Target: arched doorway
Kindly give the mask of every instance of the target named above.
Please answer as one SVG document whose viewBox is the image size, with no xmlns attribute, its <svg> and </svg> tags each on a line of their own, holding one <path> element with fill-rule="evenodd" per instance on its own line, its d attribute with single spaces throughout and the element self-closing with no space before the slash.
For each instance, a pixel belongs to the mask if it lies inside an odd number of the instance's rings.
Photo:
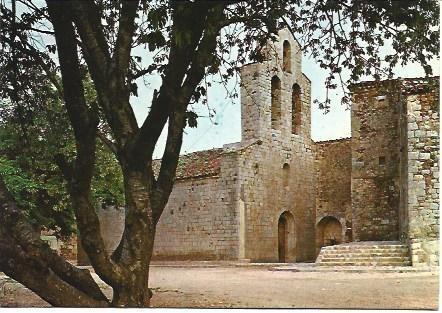
<svg viewBox="0 0 442 313">
<path fill-rule="evenodd" d="M 278 261 L 282 263 L 289 262 L 295 262 L 295 228 L 293 215 L 290 212 L 286 211 L 282 213 L 278 220 Z"/>
<path fill-rule="evenodd" d="M 326 216 L 319 221 L 316 228 L 316 234 L 317 252 L 319 253 L 320 248 L 324 246 L 336 245 L 342 243 L 342 226 L 338 219 L 332 216 Z"/>
</svg>

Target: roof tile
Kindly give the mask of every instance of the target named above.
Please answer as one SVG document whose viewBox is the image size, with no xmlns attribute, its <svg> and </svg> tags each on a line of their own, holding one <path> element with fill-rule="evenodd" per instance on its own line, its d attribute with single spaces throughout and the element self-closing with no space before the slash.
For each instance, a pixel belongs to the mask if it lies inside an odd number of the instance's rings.
<svg viewBox="0 0 442 313">
<path fill-rule="evenodd" d="M 176 172 L 176 179 L 180 179 L 195 178 L 215 176 L 220 173 L 221 161 L 221 157 L 225 149 L 219 148 L 214 149 L 194 152 L 189 154 L 180 155 Z M 161 163 L 161 159 L 153 160 L 153 168 L 155 175 L 158 175 L 160 169 Z"/>
</svg>

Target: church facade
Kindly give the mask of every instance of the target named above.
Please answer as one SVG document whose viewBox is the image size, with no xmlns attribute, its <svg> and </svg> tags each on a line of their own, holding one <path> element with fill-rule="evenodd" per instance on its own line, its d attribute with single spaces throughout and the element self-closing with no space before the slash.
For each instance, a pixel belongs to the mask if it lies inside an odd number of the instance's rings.
<svg viewBox="0 0 442 313">
<path fill-rule="evenodd" d="M 302 54 L 298 43 L 286 29 L 279 31 L 279 40 L 266 46 L 267 59 L 263 62 L 244 65 L 241 71 L 241 142 L 225 145 L 221 148 L 181 155 L 173 192 L 157 226 L 154 250 L 154 260 L 246 260 L 254 262 L 301 262 L 314 261 L 321 247 L 355 241 L 401 241 L 409 246 L 413 264 L 438 265 L 439 210 L 439 78 L 394 80 L 379 82 L 365 82 L 351 86 L 352 96 L 352 137 L 315 143 L 311 138 L 311 82 L 302 72 Z M 124 222 L 124 212 L 120 210 L 104 211 L 98 214 L 106 217 L 101 224 L 103 231 L 113 235 L 104 235 L 109 252 L 117 246 L 122 229 L 115 226 Z"/>
</svg>

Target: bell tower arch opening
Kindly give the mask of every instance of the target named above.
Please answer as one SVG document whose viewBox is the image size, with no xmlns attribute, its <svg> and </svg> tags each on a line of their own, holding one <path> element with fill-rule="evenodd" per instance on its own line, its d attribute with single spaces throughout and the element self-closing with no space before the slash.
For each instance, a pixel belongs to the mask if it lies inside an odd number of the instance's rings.
<svg viewBox="0 0 442 313">
<path fill-rule="evenodd" d="M 302 111 L 301 94 L 301 89 L 299 85 L 295 83 L 292 87 L 292 133 L 297 135 L 300 133 L 301 125 L 301 115 Z"/>
<path fill-rule="evenodd" d="M 283 43 L 283 71 L 286 72 L 291 73 L 291 48 L 290 44 L 288 40 L 285 40 Z"/>
<path fill-rule="evenodd" d="M 276 75 L 272 77 L 271 82 L 271 125 L 272 129 L 279 129 L 280 124 L 281 120 L 281 81 Z"/>
</svg>

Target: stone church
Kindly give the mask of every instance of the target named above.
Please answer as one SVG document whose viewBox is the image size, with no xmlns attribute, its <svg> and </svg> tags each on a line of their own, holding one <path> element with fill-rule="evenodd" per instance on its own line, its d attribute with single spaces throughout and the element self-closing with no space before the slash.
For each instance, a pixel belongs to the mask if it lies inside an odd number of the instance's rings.
<svg viewBox="0 0 442 313">
<path fill-rule="evenodd" d="M 158 225 L 154 249 L 154 260 L 245 260 L 253 262 L 295 262 L 314 261 L 322 247 L 352 242 L 396 242 L 406 247 L 413 265 L 438 265 L 439 227 L 439 78 L 392 80 L 377 82 L 364 82 L 351 86 L 352 98 L 352 137 L 315 143 L 311 138 L 311 81 L 302 71 L 302 54 L 298 43 L 286 29 L 279 31 L 279 39 L 265 48 L 268 58 L 263 62 L 244 65 L 241 70 L 241 142 L 224 145 L 223 148 L 201 151 L 181 156 L 175 186 Z M 103 236 L 110 251 L 115 248 L 121 236 L 124 219 L 123 210 L 106 209 L 99 212 L 102 224 Z M 79 262 L 83 253 L 79 251 Z"/>
</svg>

